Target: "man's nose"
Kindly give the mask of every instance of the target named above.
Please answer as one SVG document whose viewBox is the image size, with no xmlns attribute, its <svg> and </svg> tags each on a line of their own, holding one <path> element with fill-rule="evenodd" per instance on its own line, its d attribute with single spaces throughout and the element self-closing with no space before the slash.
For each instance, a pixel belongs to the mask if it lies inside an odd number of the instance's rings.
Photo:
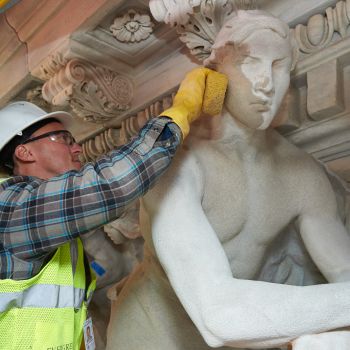
<svg viewBox="0 0 350 350">
<path fill-rule="evenodd" d="M 75 142 L 71 147 L 71 152 L 74 154 L 81 154 L 82 152 L 82 146 L 79 144 Z"/>
</svg>

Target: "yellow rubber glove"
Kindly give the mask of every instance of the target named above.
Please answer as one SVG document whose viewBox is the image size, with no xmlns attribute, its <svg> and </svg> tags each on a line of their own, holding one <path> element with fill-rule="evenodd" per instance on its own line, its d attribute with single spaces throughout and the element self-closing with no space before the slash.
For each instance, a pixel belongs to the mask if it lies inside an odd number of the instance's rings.
<svg viewBox="0 0 350 350">
<path fill-rule="evenodd" d="M 5 6 L 10 0 L 0 0 L 0 8 Z"/>
<path fill-rule="evenodd" d="M 180 85 L 177 94 L 175 95 L 172 107 L 162 112 L 159 116 L 166 116 L 171 118 L 180 128 L 184 138 L 188 135 L 190 128 L 190 124 L 200 116 L 202 112 L 213 116 L 219 114 L 222 108 L 228 81 L 226 76 L 210 69 L 201 67 L 190 71 Z"/>
</svg>

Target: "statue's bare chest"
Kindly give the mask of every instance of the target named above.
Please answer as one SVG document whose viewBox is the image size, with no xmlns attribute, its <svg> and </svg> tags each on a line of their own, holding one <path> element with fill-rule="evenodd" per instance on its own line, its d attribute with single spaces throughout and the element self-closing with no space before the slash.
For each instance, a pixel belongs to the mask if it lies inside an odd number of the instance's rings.
<svg viewBox="0 0 350 350">
<path fill-rule="evenodd" d="M 247 256 L 252 263 L 251 256 L 259 260 L 270 243 L 278 234 L 282 228 L 292 220 L 296 213 L 298 200 L 297 195 L 291 197 L 291 188 L 289 179 L 294 175 L 286 176 L 288 170 L 278 165 L 273 157 L 250 153 L 242 155 L 234 151 L 229 152 L 222 148 L 205 149 L 205 156 L 198 155 L 203 168 L 204 176 L 204 192 L 202 205 L 207 217 L 223 245 L 230 261 L 238 260 L 245 264 Z M 242 273 L 245 278 L 249 273 Z"/>
</svg>

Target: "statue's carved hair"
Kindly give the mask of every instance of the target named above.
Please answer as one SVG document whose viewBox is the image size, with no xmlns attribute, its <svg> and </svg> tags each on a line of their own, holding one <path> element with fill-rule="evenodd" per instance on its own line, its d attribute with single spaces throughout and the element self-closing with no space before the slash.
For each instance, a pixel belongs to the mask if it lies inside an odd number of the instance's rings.
<svg viewBox="0 0 350 350">
<path fill-rule="evenodd" d="M 237 10 L 253 10 L 258 9 L 258 1 L 256 0 L 234 0 L 233 3 L 234 8 Z"/>
<path fill-rule="evenodd" d="M 259 30 L 268 29 L 276 33 L 284 39 L 289 41 L 291 48 L 293 57 L 291 70 L 293 69 L 297 59 L 297 52 L 298 52 L 294 38 L 291 33 L 288 25 L 283 22 L 278 18 L 271 15 L 263 11 L 256 10 L 246 11 L 239 10 L 226 21 L 217 35 L 214 43 L 212 49 L 210 56 L 204 61 L 204 65 L 215 69 L 216 65 L 220 63 L 224 52 L 224 49 L 228 44 L 238 48 L 250 35 Z"/>
</svg>

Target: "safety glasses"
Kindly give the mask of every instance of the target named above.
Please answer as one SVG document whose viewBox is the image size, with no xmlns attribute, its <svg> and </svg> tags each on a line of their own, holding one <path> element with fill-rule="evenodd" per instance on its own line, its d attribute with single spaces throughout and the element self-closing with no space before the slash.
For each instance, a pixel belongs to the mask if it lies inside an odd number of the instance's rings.
<svg viewBox="0 0 350 350">
<path fill-rule="evenodd" d="M 40 139 L 48 137 L 51 141 L 56 142 L 61 144 L 65 144 L 69 146 L 71 146 L 76 143 L 75 139 L 74 138 L 69 131 L 65 130 L 59 130 L 50 132 L 25 140 L 22 144 L 26 144 Z"/>
</svg>

